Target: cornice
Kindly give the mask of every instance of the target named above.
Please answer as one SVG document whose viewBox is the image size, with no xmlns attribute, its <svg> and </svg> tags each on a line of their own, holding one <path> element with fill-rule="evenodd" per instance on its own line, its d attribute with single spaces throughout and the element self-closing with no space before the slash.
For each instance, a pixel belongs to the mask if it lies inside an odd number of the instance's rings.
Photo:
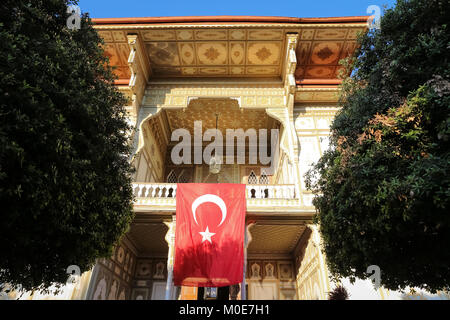
<svg viewBox="0 0 450 320">
<path fill-rule="evenodd" d="M 297 25 L 313 25 L 328 24 L 367 24 L 370 16 L 327 17 L 323 18 L 308 18 L 286 17 L 262 16 L 179 16 L 177 17 L 136 17 L 114 18 L 93 18 L 92 20 L 97 26 L 104 25 L 168 25 L 176 25 L 180 26 L 184 25 L 201 26 L 207 24 L 209 28 L 211 25 L 224 26 L 232 26 L 238 24 L 241 28 L 243 24 L 247 24 L 252 26 L 256 25 L 260 25 L 264 26 L 269 24 L 277 26 L 284 25 L 288 26 Z"/>
</svg>

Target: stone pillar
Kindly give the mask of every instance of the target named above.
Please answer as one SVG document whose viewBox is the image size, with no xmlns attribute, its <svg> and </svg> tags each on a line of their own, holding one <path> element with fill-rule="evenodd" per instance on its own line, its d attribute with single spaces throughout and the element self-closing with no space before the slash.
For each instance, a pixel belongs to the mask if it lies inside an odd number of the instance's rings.
<svg viewBox="0 0 450 320">
<path fill-rule="evenodd" d="M 174 251 L 175 237 L 176 216 L 172 214 L 172 222 L 163 222 L 168 226 L 169 230 L 166 234 L 165 239 L 168 244 L 169 250 L 168 249 L 167 270 L 167 278 L 166 289 L 165 300 L 170 300 L 172 296 L 172 293 L 174 289 L 173 280 Z"/>
<path fill-rule="evenodd" d="M 245 236 L 244 241 L 244 257 L 243 276 L 243 280 L 241 284 L 241 300 L 247 300 L 246 284 L 246 280 L 247 260 L 247 250 L 248 246 L 252 239 L 249 229 L 251 229 L 249 228 L 255 224 L 251 223 L 246 226 L 244 236 Z"/>
<path fill-rule="evenodd" d="M 331 291 L 330 290 L 330 287 L 328 277 L 328 272 L 324 257 L 322 250 L 322 247 L 320 234 L 318 229 L 318 225 L 314 224 L 307 224 L 307 226 L 311 231 L 311 238 L 314 245 L 318 250 L 319 265 L 320 269 L 320 273 L 322 274 L 322 278 L 323 284 L 326 288 L 322 288 L 327 292 Z"/>
</svg>

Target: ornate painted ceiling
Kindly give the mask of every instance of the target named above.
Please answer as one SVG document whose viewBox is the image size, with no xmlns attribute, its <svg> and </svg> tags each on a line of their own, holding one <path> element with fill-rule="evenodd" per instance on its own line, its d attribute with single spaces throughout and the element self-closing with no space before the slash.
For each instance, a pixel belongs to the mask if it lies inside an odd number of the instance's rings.
<svg viewBox="0 0 450 320">
<path fill-rule="evenodd" d="M 294 250 L 301 236 L 306 228 L 304 225 L 291 225 L 283 224 L 279 225 L 263 224 L 257 224 L 255 226 L 251 227 L 250 232 L 252 236 L 252 240 L 248 247 L 249 254 L 260 253 L 280 253 L 289 254 Z"/>
<path fill-rule="evenodd" d="M 357 47 L 356 41 L 358 33 L 362 32 L 364 29 L 352 28 L 347 28 L 335 29 L 331 28 L 319 29 L 312 29 L 306 29 L 301 31 L 296 52 L 297 58 L 297 68 L 295 72 L 296 79 L 334 79 L 338 78 L 338 73 L 341 68 L 339 61 L 353 54 Z"/>
<path fill-rule="evenodd" d="M 188 108 L 181 110 L 166 110 L 170 131 L 180 128 L 188 129 L 193 136 L 194 121 L 202 120 L 203 133 L 208 129 L 216 129 L 216 119 L 215 115 L 218 114 L 217 128 L 221 131 L 224 138 L 226 134 L 226 129 L 241 129 L 246 130 L 252 128 L 256 130 L 263 129 L 270 129 L 275 127 L 276 121 L 269 117 L 263 109 L 248 110 L 250 109 L 240 110 L 237 100 L 227 99 L 198 99 L 190 102 Z"/>
<path fill-rule="evenodd" d="M 129 230 L 128 235 L 129 238 L 138 251 L 140 255 L 165 254 L 168 250 L 168 246 L 165 240 L 165 236 L 168 230 L 167 226 L 160 222 L 154 222 L 152 223 L 132 223 Z"/>
<path fill-rule="evenodd" d="M 188 27 L 184 26 L 168 25 L 164 27 L 148 28 L 101 26 L 97 27 L 100 35 L 106 42 L 105 51 L 112 64 L 117 67 L 116 72 L 120 79 L 126 79 L 130 78 L 128 63 L 129 48 L 127 42 L 127 34 L 139 34 L 144 44 L 151 66 L 152 76 L 158 78 L 185 77 L 257 77 L 262 78 L 281 77 L 286 49 L 286 33 L 298 33 L 299 37 L 297 49 L 297 68 L 295 75 L 297 79 L 335 79 L 339 70 L 339 60 L 352 54 L 356 48 L 356 36 L 366 28 L 363 23 L 358 24 L 334 24 L 330 26 L 324 24 L 303 26 L 299 25 L 280 28 L 262 26 L 246 27 L 234 26 L 209 28 L 204 25 Z"/>
</svg>

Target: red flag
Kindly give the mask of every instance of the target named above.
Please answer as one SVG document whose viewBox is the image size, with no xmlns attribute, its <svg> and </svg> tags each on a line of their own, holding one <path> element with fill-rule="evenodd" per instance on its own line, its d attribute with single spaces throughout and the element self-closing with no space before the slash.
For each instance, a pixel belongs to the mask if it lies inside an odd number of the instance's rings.
<svg viewBox="0 0 450 320">
<path fill-rule="evenodd" d="M 175 239 L 174 284 L 178 286 L 217 287 L 226 286 L 241 283 L 243 275 L 245 212 L 246 208 L 245 191 L 245 184 L 219 184 L 188 183 L 177 185 L 176 200 L 176 228 Z"/>
</svg>

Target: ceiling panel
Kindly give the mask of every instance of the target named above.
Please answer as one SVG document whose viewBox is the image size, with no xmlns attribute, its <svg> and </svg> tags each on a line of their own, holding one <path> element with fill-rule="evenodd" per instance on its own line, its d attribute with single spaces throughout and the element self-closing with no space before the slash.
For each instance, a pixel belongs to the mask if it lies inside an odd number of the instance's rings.
<svg viewBox="0 0 450 320">
<path fill-rule="evenodd" d="M 340 60 L 352 55 L 357 47 L 356 39 L 358 34 L 365 30 L 362 28 L 308 28 L 301 31 L 296 51 L 297 59 L 297 68 L 295 72 L 296 79 L 335 79 L 339 78 L 339 72 L 342 68 L 339 63 Z"/>
<path fill-rule="evenodd" d="M 167 226 L 162 223 L 152 223 L 146 224 L 142 223 L 136 224 L 132 223 L 128 235 L 130 239 L 136 247 L 140 255 L 147 255 L 164 253 L 168 253 L 168 246 L 165 240 L 165 236 L 168 230 Z"/>
<path fill-rule="evenodd" d="M 293 251 L 305 229 L 305 225 L 275 225 L 265 224 L 259 225 L 257 224 L 249 229 L 250 231 L 252 239 L 248 247 L 248 253 L 284 253 L 288 254 Z"/>
<path fill-rule="evenodd" d="M 246 130 L 252 128 L 258 132 L 259 129 L 270 129 L 274 127 L 274 122 L 267 114 L 264 110 L 240 110 L 237 100 L 227 99 L 198 99 L 190 102 L 189 107 L 184 110 L 166 110 L 171 131 L 181 128 L 188 129 L 193 136 L 194 121 L 202 120 L 202 126 L 203 132 L 209 129 L 215 129 L 216 125 L 216 119 L 215 114 L 218 113 L 218 128 L 222 133 L 225 138 L 227 129 L 241 129 Z"/>
<path fill-rule="evenodd" d="M 147 46 L 147 50 L 155 77 L 181 77 L 185 76 L 198 77 L 222 77 L 226 76 L 275 77 L 281 75 L 282 60 L 284 45 L 284 29 L 255 29 L 251 30 L 241 29 L 208 29 L 196 30 L 187 29 L 185 30 L 171 30 L 141 31 L 142 37 Z M 252 68 L 245 68 L 248 66 L 256 66 Z"/>
<path fill-rule="evenodd" d="M 139 33 L 144 44 L 145 50 L 150 62 L 153 76 L 157 78 L 180 77 L 281 77 L 284 62 L 286 47 L 286 34 L 294 32 L 299 34 L 296 52 L 297 56 L 297 68 L 295 72 L 296 79 L 336 79 L 341 68 L 339 64 L 340 60 L 353 54 L 357 47 L 356 39 L 358 34 L 364 31 L 364 27 L 341 26 L 337 27 L 309 26 L 286 29 L 282 28 L 252 28 L 248 27 L 212 28 L 178 28 L 172 26 L 167 28 L 143 30 L 100 30 L 99 33 L 106 42 L 105 53 L 110 59 L 112 65 L 117 67 L 115 73 L 122 79 L 131 77 L 127 61 L 129 50 L 126 38 L 127 33 Z"/>
</svg>

